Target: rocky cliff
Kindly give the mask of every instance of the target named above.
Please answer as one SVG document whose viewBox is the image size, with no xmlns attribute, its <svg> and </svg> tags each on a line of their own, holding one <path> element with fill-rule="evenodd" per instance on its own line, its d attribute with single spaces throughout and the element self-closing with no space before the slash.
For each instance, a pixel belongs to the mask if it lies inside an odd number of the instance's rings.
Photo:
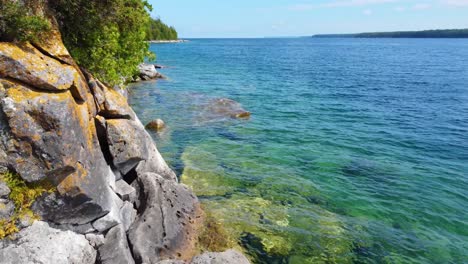
<svg viewBox="0 0 468 264">
<path fill-rule="evenodd" d="M 202 215 L 197 198 L 186 186 L 179 184 L 176 175 L 168 166 L 158 151 L 155 144 L 122 94 L 102 83 L 76 64 L 62 43 L 59 31 L 54 29 L 45 43 L 20 43 L 0 42 L 0 172 L 0 219 L 4 239 L 0 241 L 0 263 L 190 263 L 248 263 L 245 257 L 234 251 L 217 254 L 210 253 L 193 258 L 197 254 L 196 243 L 198 230 L 202 220 Z"/>
</svg>

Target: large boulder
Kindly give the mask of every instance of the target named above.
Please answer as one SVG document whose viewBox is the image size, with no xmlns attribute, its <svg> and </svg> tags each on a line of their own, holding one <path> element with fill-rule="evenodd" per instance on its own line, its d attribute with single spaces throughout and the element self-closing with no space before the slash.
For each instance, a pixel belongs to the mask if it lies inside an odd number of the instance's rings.
<svg viewBox="0 0 468 264">
<path fill-rule="evenodd" d="M 46 264 L 54 263 L 55 264 L 95 264 L 96 252 L 83 235 L 79 235 L 70 231 L 63 231 L 49 227 L 48 223 L 37 221 L 31 226 L 16 234 L 16 239 L 11 241 L 7 240 L 0 244 L 0 262 L 3 264 L 16 264 L 23 263 Z"/>
<path fill-rule="evenodd" d="M 164 78 L 163 77 L 156 69 L 155 65 L 142 63 L 138 67 L 139 73 L 139 77 L 144 80 L 148 80 L 160 78 Z"/>
<path fill-rule="evenodd" d="M 110 119 L 106 121 L 107 129 L 107 138 L 111 155 L 113 160 L 113 164 L 122 174 L 126 174 L 141 161 L 148 159 L 149 155 L 147 142 L 145 140 L 145 133 L 136 121 L 121 119 Z"/>
<path fill-rule="evenodd" d="M 23 84 L 0 78 L 0 93 L 1 111 L 8 123 L 8 128 L 2 131 L 4 140 L 0 143 L 0 147 L 7 155 L 6 160 L 8 167 L 13 168 L 25 181 L 34 182 L 46 179 L 57 186 L 57 192 L 46 197 L 38 208 L 45 220 L 49 219 L 57 223 L 83 224 L 103 215 L 109 210 L 109 190 L 105 187 L 108 175 L 107 166 L 97 138 L 95 125 L 89 114 L 89 109 L 86 103 L 77 103 L 69 90 L 52 93 L 39 91 Z"/>
<path fill-rule="evenodd" d="M 188 188 L 171 180 L 167 180 L 159 175 L 152 173 L 147 173 L 140 176 L 137 180 L 138 185 L 140 189 L 140 196 L 143 200 L 138 211 L 141 212 L 136 221 L 131 227 L 128 233 L 129 240 L 131 245 L 135 260 L 139 263 L 145 263 L 152 264 L 165 259 L 186 259 L 191 257 L 195 246 L 196 234 L 200 220 L 200 211 L 199 204 L 197 199 Z"/>
</svg>

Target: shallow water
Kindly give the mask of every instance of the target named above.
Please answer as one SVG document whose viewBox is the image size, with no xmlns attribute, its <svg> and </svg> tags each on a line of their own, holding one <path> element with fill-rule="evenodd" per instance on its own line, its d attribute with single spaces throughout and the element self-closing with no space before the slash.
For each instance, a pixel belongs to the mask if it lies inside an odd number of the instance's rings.
<svg viewBox="0 0 468 264">
<path fill-rule="evenodd" d="M 161 70 L 170 79 L 166 81 L 139 83 L 132 88 L 131 103 L 143 123 L 159 117 L 166 121 L 168 129 L 154 138 L 167 161 L 181 176 L 181 181 L 193 187 L 208 212 L 218 218 L 234 239 L 259 263 L 467 263 L 468 256 L 468 40 L 395 39 L 222 39 L 218 40 L 194 40 L 188 43 L 151 45 L 158 56 L 158 63 L 171 67 Z M 249 120 L 236 120 L 206 114 L 206 106 L 213 98 L 233 98 L 254 114 Z"/>
</svg>

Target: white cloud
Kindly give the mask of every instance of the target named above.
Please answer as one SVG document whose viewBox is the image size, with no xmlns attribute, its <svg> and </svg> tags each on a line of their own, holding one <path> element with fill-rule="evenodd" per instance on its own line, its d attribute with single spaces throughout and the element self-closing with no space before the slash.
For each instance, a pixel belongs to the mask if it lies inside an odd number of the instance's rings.
<svg viewBox="0 0 468 264">
<path fill-rule="evenodd" d="M 468 0 L 442 0 L 441 2 L 447 5 L 454 6 L 468 6 Z"/>
</svg>

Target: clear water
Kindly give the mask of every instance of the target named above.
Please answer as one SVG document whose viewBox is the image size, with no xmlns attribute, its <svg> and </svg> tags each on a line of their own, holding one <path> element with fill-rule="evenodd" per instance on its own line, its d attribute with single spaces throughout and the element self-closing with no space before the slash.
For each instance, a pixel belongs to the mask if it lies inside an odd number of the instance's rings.
<svg viewBox="0 0 468 264">
<path fill-rule="evenodd" d="M 158 54 L 158 63 L 171 67 L 160 71 L 170 78 L 166 81 L 139 83 L 132 88 L 131 103 L 144 123 L 160 117 L 169 125 L 164 133 L 153 135 L 164 157 L 181 176 L 181 181 L 191 186 L 199 196 L 207 211 L 219 219 L 234 241 L 244 248 L 257 263 L 468 263 L 468 40 L 392 39 L 215 39 L 178 44 L 154 45 L 150 48 Z M 250 121 L 208 117 L 204 109 L 212 98 L 233 98 L 253 113 Z"/>
</svg>

